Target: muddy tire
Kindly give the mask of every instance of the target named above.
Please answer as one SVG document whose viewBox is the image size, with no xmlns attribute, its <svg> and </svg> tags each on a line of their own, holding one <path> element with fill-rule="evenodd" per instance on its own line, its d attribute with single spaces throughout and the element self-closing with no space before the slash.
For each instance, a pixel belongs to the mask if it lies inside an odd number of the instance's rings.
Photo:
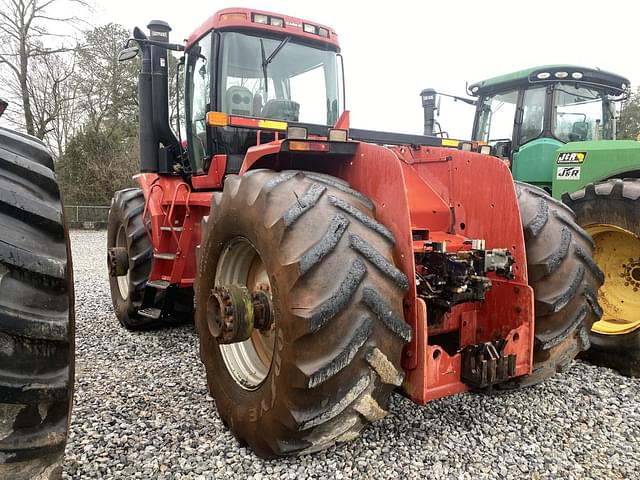
<svg viewBox="0 0 640 480">
<path fill-rule="evenodd" d="M 16 480 L 60 478 L 72 404 L 74 369 L 74 305 L 72 270 L 68 234 L 51 156 L 39 140 L 0 128 L 0 478 Z"/>
<path fill-rule="evenodd" d="M 196 282 L 196 324 L 200 339 L 200 354 L 206 369 L 209 389 L 222 419 L 240 441 L 249 445 L 261 458 L 309 453 L 356 438 L 365 425 L 386 416 L 390 394 L 404 380 L 400 364 L 402 347 L 411 337 L 411 330 L 403 317 L 402 299 L 408 287 L 407 277 L 395 267 L 392 253 L 395 240 L 390 231 L 374 219 L 374 208 L 369 200 L 339 179 L 309 172 L 256 170 L 242 177 L 228 176 L 223 192 L 214 194 L 210 217 L 202 221 L 203 242 L 198 251 L 199 264 Z M 251 289 L 253 275 L 268 285 L 276 319 L 269 330 L 255 330 L 251 338 L 243 343 L 220 346 L 210 331 L 207 301 L 214 285 L 233 283 L 244 284 Z M 270 346 L 271 355 L 246 367 L 246 358 L 258 351 L 259 341 Z"/>
<path fill-rule="evenodd" d="M 599 300 L 604 312 L 603 319 L 595 324 L 591 332 L 591 349 L 582 356 L 592 363 L 618 369 L 623 375 L 640 376 L 640 294 L 638 290 L 640 286 L 640 179 L 611 179 L 595 184 L 588 184 L 582 189 L 570 194 L 564 194 L 562 200 L 575 212 L 577 222 L 593 236 L 596 245 L 594 260 L 605 273 L 605 283 L 599 292 Z"/>
<path fill-rule="evenodd" d="M 516 187 L 524 231 L 529 283 L 534 290 L 535 306 L 535 324 L 534 361 L 532 374 L 509 386 L 525 386 L 539 383 L 557 372 L 564 371 L 579 353 L 589 348 L 589 332 L 593 323 L 601 317 L 602 311 L 597 301 L 597 292 L 603 281 L 603 275 L 592 259 L 593 242 L 582 228 L 578 226 L 570 209 L 550 196 L 542 189 L 516 181 Z"/>
</svg>

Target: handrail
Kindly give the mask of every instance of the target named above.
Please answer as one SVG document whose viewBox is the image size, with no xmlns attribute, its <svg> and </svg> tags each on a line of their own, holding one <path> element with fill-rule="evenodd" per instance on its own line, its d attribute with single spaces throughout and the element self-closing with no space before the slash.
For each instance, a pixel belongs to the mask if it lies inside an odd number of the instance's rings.
<svg viewBox="0 0 640 480">
<path fill-rule="evenodd" d="M 160 201 L 159 205 L 165 214 L 163 207 L 162 206 L 162 201 L 164 197 L 164 190 L 161 184 L 156 182 L 159 182 L 157 177 L 152 183 L 151 187 L 150 187 L 148 196 L 146 200 L 145 205 L 143 212 L 142 222 L 146 233 L 153 246 L 157 243 L 153 242 L 152 233 L 147 226 L 146 218 L 153 193 L 156 187 L 160 189 L 162 193 L 161 201 Z M 154 247 L 154 252 L 158 249 Z M 166 214 L 164 216 L 166 219 Z"/>
<path fill-rule="evenodd" d="M 191 193 L 191 190 L 189 186 L 186 182 L 181 182 L 176 186 L 170 208 L 168 213 L 165 217 L 165 221 L 169 221 L 169 225 L 164 225 L 170 227 L 170 230 L 173 236 L 176 243 L 178 249 L 176 255 L 180 255 L 179 244 L 179 238 L 175 232 L 172 219 L 175 206 L 177 200 L 177 196 L 179 191 L 182 186 L 186 186 L 187 196 L 185 208 L 187 213 L 189 210 L 189 201 Z M 184 225 L 184 219 L 183 221 L 183 227 Z"/>
</svg>

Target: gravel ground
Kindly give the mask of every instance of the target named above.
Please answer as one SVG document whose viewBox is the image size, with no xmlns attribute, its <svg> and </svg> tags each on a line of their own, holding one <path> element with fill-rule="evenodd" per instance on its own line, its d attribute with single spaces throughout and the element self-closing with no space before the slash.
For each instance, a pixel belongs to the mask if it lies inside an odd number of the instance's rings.
<svg viewBox="0 0 640 480">
<path fill-rule="evenodd" d="M 132 479 L 287 478 L 454 478 L 601 479 L 640 478 L 640 381 L 625 378 L 608 369 L 593 367 L 578 360 L 567 373 L 561 374 L 542 385 L 522 391 L 491 396 L 471 394 L 458 395 L 419 406 L 395 394 L 390 416 L 366 429 L 361 438 L 315 455 L 266 462 L 239 445 L 223 426 L 211 399 L 207 395 L 204 372 L 197 354 L 197 335 L 192 325 L 159 331 L 132 334 L 119 327 L 110 303 L 105 265 L 106 237 L 105 232 L 71 232 L 75 270 L 77 322 L 76 393 L 64 478 Z"/>
</svg>

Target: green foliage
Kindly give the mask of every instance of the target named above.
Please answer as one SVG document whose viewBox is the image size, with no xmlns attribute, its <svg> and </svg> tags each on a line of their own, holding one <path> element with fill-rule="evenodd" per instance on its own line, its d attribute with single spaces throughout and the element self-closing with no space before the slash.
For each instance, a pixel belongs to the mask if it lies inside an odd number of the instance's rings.
<svg viewBox="0 0 640 480">
<path fill-rule="evenodd" d="M 617 124 L 617 139 L 625 139 L 636 140 L 640 134 L 640 89 L 633 93 L 630 97 L 623 105 L 620 114 L 620 118 Z"/>
<path fill-rule="evenodd" d="M 121 129 L 123 124 L 135 126 L 137 109 L 137 76 L 138 66 L 136 61 L 120 62 L 116 58 L 131 34 L 121 25 L 110 23 L 85 32 L 85 42 L 78 55 L 77 82 L 82 108 L 85 115 L 85 127 L 95 131 Z"/>
<path fill-rule="evenodd" d="M 124 188 L 133 186 L 132 176 L 138 171 L 138 143 L 136 137 L 126 136 L 119 132 L 115 134 L 104 131 L 89 130 L 77 134 L 68 144 L 63 155 L 59 160 L 57 167 L 58 176 L 66 204 L 99 205 L 108 205 L 115 191 Z"/>
<path fill-rule="evenodd" d="M 77 95 L 76 99 L 82 127 L 67 142 L 63 153 L 58 161 L 57 170 L 66 204 L 109 205 L 114 191 L 134 185 L 131 177 L 138 171 L 137 102 L 137 61 L 118 62 L 117 56 L 130 34 L 120 25 L 111 23 L 86 31 L 83 47 L 78 51 L 75 80 Z"/>
</svg>

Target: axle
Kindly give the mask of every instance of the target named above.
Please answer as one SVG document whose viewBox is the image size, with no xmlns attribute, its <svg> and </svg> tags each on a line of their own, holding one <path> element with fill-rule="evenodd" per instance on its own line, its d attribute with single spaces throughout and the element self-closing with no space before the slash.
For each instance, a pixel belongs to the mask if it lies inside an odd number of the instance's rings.
<svg viewBox="0 0 640 480">
<path fill-rule="evenodd" d="M 266 331 L 270 329 L 273 322 L 272 304 L 269 292 L 259 287 L 256 291 L 251 292 L 247 287 L 233 285 L 216 286 L 211 292 L 207 304 L 207 313 L 209 332 L 222 344 L 241 342 L 250 338 L 254 329 Z"/>
</svg>

